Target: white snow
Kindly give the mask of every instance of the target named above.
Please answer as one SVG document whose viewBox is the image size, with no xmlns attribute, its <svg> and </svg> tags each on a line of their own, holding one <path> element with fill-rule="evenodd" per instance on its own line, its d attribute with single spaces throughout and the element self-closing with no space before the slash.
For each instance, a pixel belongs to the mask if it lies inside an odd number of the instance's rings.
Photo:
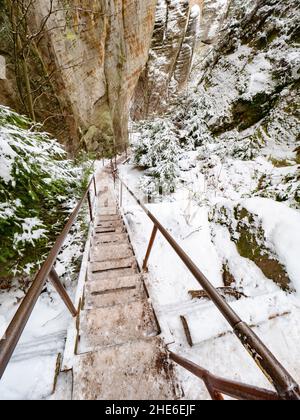
<svg viewBox="0 0 300 420">
<path fill-rule="evenodd" d="M 272 200 L 261 198 L 254 198 L 241 202 L 243 206 L 252 213 L 257 214 L 262 221 L 267 241 L 276 252 L 284 264 L 291 279 L 297 291 L 298 296 L 300 299 L 300 260 L 299 256 L 300 246 L 300 212 L 296 210 L 288 208 L 285 204 L 279 203 Z"/>
<path fill-rule="evenodd" d="M 246 66 L 246 71 L 249 75 L 249 79 L 247 91 L 243 96 L 246 99 L 250 99 L 258 93 L 263 92 L 268 93 L 271 87 L 275 86 L 272 80 L 270 71 L 272 68 L 270 61 L 266 58 L 264 54 L 260 54 L 255 56 L 254 60 Z"/>
<path fill-rule="evenodd" d="M 0 126 L 0 175 L 3 180 L 7 183 L 13 180 L 12 172 L 13 164 L 14 160 L 17 155 L 17 153 L 13 150 L 8 141 L 8 139 Z"/>
<path fill-rule="evenodd" d="M 285 265 L 290 276 L 299 272 L 299 259 L 296 254 L 299 249 L 299 212 L 269 199 L 258 198 L 240 199 L 251 187 L 252 172 L 245 170 L 252 161 L 238 161 L 241 186 L 239 193 L 233 191 L 227 195 L 227 191 L 217 190 L 217 196 L 208 188 L 204 177 L 200 175 L 198 167 L 183 173 L 183 177 L 189 180 L 188 186 L 181 187 L 172 195 L 147 205 L 149 209 L 168 230 L 213 284 L 217 287 L 223 285 L 222 274 L 223 263 L 227 263 L 230 271 L 235 279 L 237 289 L 246 295 L 238 301 L 230 300 L 229 303 L 242 319 L 253 327 L 255 331 L 296 378 L 300 380 L 299 354 L 297 344 L 300 338 L 300 303 L 298 295 L 285 293 L 272 281 L 266 277 L 254 262 L 240 256 L 227 228 L 210 222 L 207 217 L 211 204 L 218 202 L 230 207 L 238 202 L 261 219 L 266 230 L 267 240 L 275 246 L 278 253 L 282 249 L 281 262 L 285 257 Z M 202 288 L 188 271 L 162 235 L 158 233 L 149 261 L 149 271 L 146 282 L 162 331 L 162 335 L 171 350 L 180 354 L 218 375 L 262 387 L 271 388 L 269 384 L 238 341 L 232 334 L 229 325 L 211 302 L 207 300 L 192 300 L 188 292 Z M 124 189 L 123 210 L 138 260 L 142 264 L 150 237 L 153 224 L 128 193 Z M 209 398 L 206 390 L 201 381 L 188 373 L 183 368 L 177 368 L 177 373 L 185 393 L 185 398 Z M 140 198 L 141 192 L 138 187 L 141 172 L 127 164 L 120 168 L 121 176 Z M 189 347 L 180 318 L 183 315 L 187 320 L 194 345 Z M 235 170 L 223 184 L 228 186 L 236 176 Z M 266 161 L 258 160 L 259 164 L 265 165 Z"/>
<path fill-rule="evenodd" d="M 43 229 L 43 225 L 41 221 L 37 218 L 25 218 L 22 223 L 22 233 L 20 234 L 15 234 L 14 239 L 16 245 L 21 242 L 21 243 L 28 242 L 34 244 L 34 240 L 35 241 L 43 237 L 46 238 L 47 229 Z"/>
</svg>

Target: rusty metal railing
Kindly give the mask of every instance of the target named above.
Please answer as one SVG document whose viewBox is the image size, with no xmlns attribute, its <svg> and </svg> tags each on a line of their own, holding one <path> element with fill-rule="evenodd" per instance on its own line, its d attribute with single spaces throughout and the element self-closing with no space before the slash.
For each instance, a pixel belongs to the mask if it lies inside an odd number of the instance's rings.
<svg viewBox="0 0 300 420">
<path fill-rule="evenodd" d="M 77 310 L 74 306 L 64 287 L 60 281 L 54 267 L 55 262 L 70 231 L 86 199 L 88 200 L 90 219 L 93 220 L 93 204 L 90 190 L 93 183 L 94 188 L 95 198 L 97 197 L 97 191 L 95 175 L 93 175 L 84 194 L 72 213 L 62 232 L 57 239 L 46 260 L 37 274 L 12 320 L 7 328 L 5 333 L 0 342 L 0 379 L 1 379 L 12 356 L 29 319 L 47 280 L 50 280 L 64 302 L 73 317 L 77 317 Z"/>
<path fill-rule="evenodd" d="M 223 394 L 235 399 L 242 400 L 276 400 L 280 399 L 278 393 L 260 388 L 222 378 L 216 376 L 192 362 L 182 357 L 170 352 L 170 359 L 190 372 L 199 378 L 203 381 L 210 395 L 213 400 L 224 400 Z"/>
<path fill-rule="evenodd" d="M 249 326 L 244 322 L 241 319 L 224 299 L 217 290 L 170 234 L 120 177 L 117 168 L 113 168 L 114 177 L 118 177 L 120 184 L 120 203 L 122 203 L 123 186 L 125 188 L 147 215 L 154 225 L 149 244 L 143 264 L 143 270 L 147 271 L 148 263 L 157 234 L 159 231 L 171 246 L 175 252 L 202 287 L 206 293 L 233 329 L 234 333 L 260 369 L 267 379 L 273 385 L 277 392 L 276 394 L 267 391 L 241 384 L 238 384 L 215 377 L 208 372 L 188 361 L 171 353 L 171 358 L 179 364 L 198 376 L 204 380 L 211 395 L 217 399 L 221 398 L 220 392 L 224 392 L 228 395 L 235 396 L 254 397 L 263 399 L 268 396 L 272 399 L 293 400 L 300 400 L 300 389 L 298 384 Z"/>
</svg>

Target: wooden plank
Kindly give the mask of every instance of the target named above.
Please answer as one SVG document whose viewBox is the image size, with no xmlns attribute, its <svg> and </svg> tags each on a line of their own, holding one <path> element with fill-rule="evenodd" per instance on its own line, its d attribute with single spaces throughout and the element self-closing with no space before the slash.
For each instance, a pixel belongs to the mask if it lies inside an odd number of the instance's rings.
<svg viewBox="0 0 300 420">
<path fill-rule="evenodd" d="M 90 262 L 103 262 L 109 260 L 115 260 L 133 257 L 133 251 L 130 245 L 125 243 L 126 244 L 106 245 L 102 244 L 97 246 L 93 246 L 90 257 Z"/>
<path fill-rule="evenodd" d="M 100 348 L 114 345 L 118 345 L 137 340 L 143 337 L 153 337 L 158 334 L 158 330 L 153 311 L 147 300 L 143 300 L 127 304 L 89 310 L 86 310 L 81 313 L 80 328 L 80 338 L 78 348 L 78 353 L 85 353 Z"/>
<path fill-rule="evenodd" d="M 117 277 L 113 279 L 104 280 L 88 282 L 86 285 L 85 296 L 85 309 L 90 309 L 123 304 L 133 302 L 137 300 L 141 300 L 146 298 L 144 287 L 140 275 L 133 275 L 135 276 L 123 277 Z"/>
<path fill-rule="evenodd" d="M 159 338 L 148 340 L 141 340 L 119 346 L 111 347 L 100 351 L 78 356 L 78 362 L 74 367 L 74 383 L 73 400 L 173 400 L 179 397 L 179 391 L 176 395 L 177 386 L 174 384 L 173 373 L 173 366 L 169 361 Z"/>
</svg>

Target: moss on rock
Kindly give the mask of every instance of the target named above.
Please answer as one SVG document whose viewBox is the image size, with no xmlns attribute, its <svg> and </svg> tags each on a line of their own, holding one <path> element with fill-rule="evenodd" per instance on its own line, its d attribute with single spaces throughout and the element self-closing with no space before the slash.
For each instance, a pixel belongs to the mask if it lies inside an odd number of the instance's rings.
<svg viewBox="0 0 300 420">
<path fill-rule="evenodd" d="M 220 224 L 227 227 L 230 233 L 232 241 L 236 244 L 238 252 L 241 256 L 254 262 L 261 270 L 266 277 L 273 281 L 282 289 L 286 291 L 293 291 L 290 279 L 283 264 L 280 261 L 278 257 L 273 250 L 269 249 L 263 228 L 261 223 L 257 216 L 251 213 L 245 208 L 241 206 L 237 206 L 232 209 L 221 207 L 216 208 L 211 212 L 210 219 L 216 223 Z M 223 269 L 223 277 L 225 285 L 231 284 L 233 279 L 226 266 Z"/>
</svg>

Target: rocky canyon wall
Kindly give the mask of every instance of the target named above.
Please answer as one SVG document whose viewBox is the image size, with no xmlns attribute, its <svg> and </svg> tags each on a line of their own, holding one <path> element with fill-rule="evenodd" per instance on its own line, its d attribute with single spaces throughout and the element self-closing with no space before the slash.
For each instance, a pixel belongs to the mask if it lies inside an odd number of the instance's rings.
<svg viewBox="0 0 300 420">
<path fill-rule="evenodd" d="M 31 65 L 31 90 L 39 92 L 33 99 L 39 115 L 50 115 L 47 119 L 55 121 L 55 115 L 51 115 L 49 108 L 49 97 L 40 86 L 36 87 L 36 79 L 40 78 L 41 68 L 46 73 L 55 97 L 59 102 L 59 109 L 52 114 L 63 114 L 67 127 L 61 127 L 69 132 L 64 132 L 64 141 L 73 150 L 80 146 L 92 151 L 98 151 L 113 143 L 122 148 L 127 141 L 127 135 L 129 104 L 139 77 L 146 63 L 153 30 L 156 4 L 157 0 L 145 0 L 141 1 L 123 0 L 34 0 L 27 18 L 30 29 L 30 35 L 37 45 L 39 58 L 43 65 Z M 10 56 L 10 68 L 5 86 L 17 85 L 14 75 L 14 64 Z M 12 96 L 1 94 L 1 102 L 16 108 L 22 108 L 21 103 L 13 103 L 8 99 Z M 2 38 L 0 50 L 5 49 L 9 58 L 11 45 Z M 1 87 L 4 92 L 4 83 Z"/>
<path fill-rule="evenodd" d="M 147 60 L 150 43 L 153 29 L 156 0 L 149 0 L 133 2 L 132 0 L 77 0 L 70 2 L 57 1 L 56 8 L 61 9 L 57 13 L 53 13 L 47 25 L 49 29 L 49 37 L 54 60 L 63 80 L 65 94 L 68 98 L 73 110 L 73 115 L 80 120 L 80 127 L 83 133 L 83 143 L 88 150 L 97 150 L 113 141 L 117 147 L 122 147 L 127 141 L 128 135 L 127 131 L 128 123 L 129 105 L 135 86 Z M 46 14 L 49 6 L 49 0 L 38 0 L 40 22 Z M 58 31 L 50 28 L 61 27 Z"/>
<path fill-rule="evenodd" d="M 162 114 L 185 88 L 189 78 L 194 52 L 200 57 L 204 46 L 213 42 L 218 31 L 230 0 L 41 0 L 16 0 L 16 4 L 8 0 L 0 0 L 0 25 L 5 29 L 0 32 L 0 53 L 7 61 L 7 80 L 0 80 L 0 102 L 22 112 L 30 113 L 26 103 L 30 92 L 36 120 L 43 123 L 45 128 L 67 145 L 70 152 L 84 147 L 87 151 L 111 152 L 116 148 L 122 149 L 128 140 L 128 123 L 130 111 L 134 120 L 144 119 L 156 114 Z M 20 32 L 28 63 L 27 91 L 21 86 L 26 86 L 23 68 L 14 61 L 12 39 L 12 30 L 9 26 L 9 7 L 4 5 L 20 4 L 23 11 L 25 5 L 30 5 L 26 18 L 27 29 Z M 21 71 L 16 78 L 16 68 Z"/>
<path fill-rule="evenodd" d="M 164 113 L 186 87 L 189 80 L 193 58 L 196 52 L 197 60 L 206 55 L 216 41 L 221 27 L 226 17 L 231 0 L 159 0 L 157 4 L 154 30 L 148 62 L 140 78 L 136 89 L 131 111 L 132 120 L 143 120 Z"/>
<path fill-rule="evenodd" d="M 158 0 L 156 11 L 154 31 L 148 61 L 146 66 L 140 78 L 136 90 L 132 110 L 132 116 L 134 120 L 145 119 L 153 115 L 163 113 L 166 109 L 170 100 L 180 92 L 185 87 L 190 71 L 196 39 L 200 8 L 194 7 L 186 0 Z"/>
</svg>

